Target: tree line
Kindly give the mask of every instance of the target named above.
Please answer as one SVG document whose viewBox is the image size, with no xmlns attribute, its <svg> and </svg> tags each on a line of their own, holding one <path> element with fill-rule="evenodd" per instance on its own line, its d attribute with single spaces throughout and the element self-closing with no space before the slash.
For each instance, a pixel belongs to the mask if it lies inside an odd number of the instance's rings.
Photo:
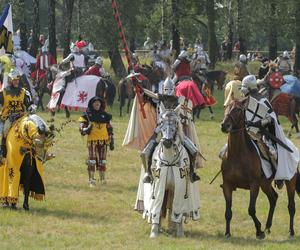
<svg viewBox="0 0 300 250">
<path fill-rule="evenodd" d="M 276 58 L 278 50 L 291 50 L 295 45 L 296 53 L 295 71 L 300 69 L 300 0 L 281 1 L 277 0 L 149 0 L 117 0 L 118 5 L 127 39 L 131 47 L 141 47 L 148 36 L 152 41 L 167 40 L 172 40 L 172 47 L 178 55 L 180 48 L 180 38 L 183 38 L 186 44 L 192 44 L 200 37 L 207 51 L 208 50 L 213 67 L 219 57 L 219 47 L 226 36 L 227 38 L 226 54 L 228 59 L 232 58 L 233 45 L 236 41 L 240 41 L 240 52 L 246 54 L 248 50 L 267 50 L 271 59 Z M 107 50 L 114 70 L 120 78 L 127 73 L 120 57 L 120 41 L 116 24 L 114 18 L 110 0 L 11 0 L 13 8 L 13 14 L 14 30 L 20 29 L 21 43 L 22 49 L 27 50 L 29 33 L 32 29 L 32 41 L 29 50 L 32 55 L 36 55 L 38 51 L 38 38 L 41 33 L 49 38 L 49 50 L 55 57 L 57 45 L 63 49 L 65 57 L 68 53 L 71 40 L 76 40 L 79 34 L 83 34 L 99 49 Z M 1 10 L 9 2 L 5 0 L 0 3 Z"/>
</svg>

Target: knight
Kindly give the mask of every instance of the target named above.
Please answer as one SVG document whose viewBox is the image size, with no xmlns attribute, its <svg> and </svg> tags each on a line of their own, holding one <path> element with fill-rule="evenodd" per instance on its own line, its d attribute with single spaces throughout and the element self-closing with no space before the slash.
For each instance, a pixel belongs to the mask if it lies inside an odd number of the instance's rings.
<svg viewBox="0 0 300 250">
<path fill-rule="evenodd" d="M 175 74 L 175 76 L 173 79 L 176 85 L 176 83 L 182 80 L 187 80 L 185 79 L 192 80 L 192 74 L 190 66 L 191 59 L 190 61 L 189 57 L 188 52 L 184 50 L 182 50 L 178 57 L 172 66 L 172 68 Z"/>
<path fill-rule="evenodd" d="M 297 170 L 297 166 L 299 161 L 299 154 L 298 150 L 292 142 L 288 139 L 286 137 L 274 111 L 269 101 L 258 92 L 257 81 L 255 75 L 248 75 L 243 79 L 241 89 L 242 92 L 247 98 L 244 103 L 245 107 L 246 125 L 248 133 L 259 151 L 262 161 L 262 166 L 265 162 L 268 164 L 267 168 L 271 169 L 276 184 L 279 189 L 282 188 L 284 180 L 289 180 L 293 177 Z M 226 156 L 227 147 L 225 147 L 221 153 L 222 158 Z"/>
<path fill-rule="evenodd" d="M 0 94 L 0 103 L 2 107 L 0 118 L 0 158 L 1 162 L 5 154 L 5 139 L 8 132 L 13 123 L 14 122 L 25 114 L 26 111 L 30 113 L 34 113 L 36 111 L 36 107 L 33 103 L 30 93 L 19 85 L 20 81 L 20 72 L 16 69 L 12 69 L 8 76 L 8 86 L 4 88 L 4 89 Z"/>
<path fill-rule="evenodd" d="M 163 84 L 163 94 L 156 94 L 149 90 L 143 89 L 144 93 L 153 99 L 158 100 L 160 107 L 162 104 L 165 109 L 175 109 L 179 103 L 182 107 L 181 114 L 181 121 L 183 125 L 183 130 L 185 133 L 182 140 L 183 145 L 189 154 L 191 164 L 190 165 L 190 177 L 192 183 L 201 179 L 195 172 L 197 157 L 201 155 L 198 148 L 195 144 L 191 139 L 195 139 L 196 135 L 194 132 L 192 136 L 188 136 L 188 126 L 192 127 L 194 131 L 191 113 L 192 105 L 185 97 L 178 98 L 175 94 L 175 86 L 173 81 L 168 77 Z M 157 121 L 157 125 L 153 134 L 142 151 L 141 156 L 142 161 L 145 172 L 145 175 L 143 181 L 148 184 L 152 180 L 150 167 L 152 160 L 152 155 L 158 143 L 158 136 L 161 131 L 161 119 L 160 114 L 158 114 Z M 186 112 L 187 108 L 190 112 Z"/>
</svg>

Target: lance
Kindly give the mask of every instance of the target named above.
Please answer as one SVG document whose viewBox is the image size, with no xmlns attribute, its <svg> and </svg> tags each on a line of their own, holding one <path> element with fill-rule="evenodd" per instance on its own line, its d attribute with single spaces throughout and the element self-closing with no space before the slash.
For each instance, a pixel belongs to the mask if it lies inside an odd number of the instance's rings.
<svg viewBox="0 0 300 250">
<path fill-rule="evenodd" d="M 126 39 L 125 34 L 120 17 L 117 4 L 115 0 L 112 0 L 112 6 L 114 13 L 114 17 L 116 21 L 119 32 L 119 35 L 122 41 L 126 57 L 129 67 L 131 67 L 132 63 L 131 55 L 129 51 L 128 45 Z M 135 86 L 135 90 L 138 102 L 139 103 L 143 118 L 145 119 L 146 118 L 146 114 L 144 108 L 142 99 L 141 94 L 141 87 L 137 85 Z"/>
</svg>

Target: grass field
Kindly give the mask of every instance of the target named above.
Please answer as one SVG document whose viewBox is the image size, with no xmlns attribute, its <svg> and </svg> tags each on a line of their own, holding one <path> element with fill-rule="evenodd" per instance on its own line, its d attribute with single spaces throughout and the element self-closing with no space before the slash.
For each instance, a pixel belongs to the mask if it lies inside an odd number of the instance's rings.
<svg viewBox="0 0 300 250">
<path fill-rule="evenodd" d="M 110 111 L 113 115 L 113 121 L 116 144 L 116 149 L 108 154 L 107 186 L 98 184 L 94 189 L 88 187 L 85 161 L 87 154 L 85 139 L 80 136 L 77 122 L 70 123 L 57 137 L 57 141 L 53 149 L 57 157 L 45 165 L 46 179 L 46 201 L 41 203 L 30 199 L 30 212 L 25 212 L 20 208 L 14 211 L 0 209 L 0 249 L 227 249 L 300 249 L 300 213 L 296 211 L 295 222 L 296 237 L 292 240 L 288 238 L 288 227 L 289 219 L 287 207 L 287 198 L 284 190 L 279 191 L 279 198 L 273 221 L 272 233 L 261 241 L 255 239 L 255 231 L 253 223 L 247 212 L 249 197 L 249 193 L 240 189 L 234 193 L 233 202 L 232 239 L 225 239 L 224 234 L 225 227 L 224 210 L 225 204 L 220 186 L 223 180 L 219 176 L 212 185 L 208 184 L 220 168 L 220 161 L 217 156 L 220 149 L 226 141 L 226 135 L 220 132 L 220 122 L 223 117 L 223 92 L 216 91 L 218 103 L 215 109 L 216 118 L 210 121 L 208 111 L 204 110 L 196 124 L 197 131 L 200 138 L 203 153 L 207 159 L 204 169 L 197 170 L 202 179 L 199 183 L 201 199 L 201 220 L 185 225 L 186 237 L 181 239 L 173 238 L 163 234 L 156 240 L 149 240 L 150 227 L 133 208 L 136 196 L 140 167 L 139 152 L 121 147 L 129 116 L 118 118 L 118 102 Z M 257 213 L 263 225 L 266 221 L 268 208 L 266 197 L 260 193 L 257 205 Z M 63 111 L 56 116 L 56 125 L 61 124 L 65 120 Z M 285 119 L 281 119 L 284 129 L 288 130 L 289 124 Z M 80 114 L 73 112 L 71 118 L 77 120 Z M 300 141 L 292 137 L 293 142 L 300 148 Z M 299 208 L 300 200 L 296 196 L 296 208 Z M 50 116 L 46 113 L 40 113 L 45 119 Z M 19 208 L 22 204 L 24 198 L 20 196 Z M 224 64 L 218 67 L 225 68 Z"/>
</svg>

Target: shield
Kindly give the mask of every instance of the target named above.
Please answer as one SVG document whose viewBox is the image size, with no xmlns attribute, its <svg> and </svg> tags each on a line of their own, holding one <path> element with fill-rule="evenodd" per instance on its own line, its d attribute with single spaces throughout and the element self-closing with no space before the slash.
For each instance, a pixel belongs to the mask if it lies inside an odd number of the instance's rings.
<svg viewBox="0 0 300 250">
<path fill-rule="evenodd" d="M 254 98 L 250 96 L 249 97 L 249 101 L 248 106 L 245 113 L 246 117 L 246 120 L 249 121 L 255 122 L 260 120 L 266 117 L 267 114 L 272 112 L 272 110 L 271 105 L 270 107 L 268 103 L 261 103 L 259 102 Z M 252 132 L 257 133 L 259 129 L 255 127 L 251 127 L 248 129 Z"/>
<path fill-rule="evenodd" d="M 270 76 L 268 81 L 271 87 L 275 89 L 279 89 L 284 82 L 284 79 L 282 73 L 278 72 L 273 72 Z"/>
</svg>

